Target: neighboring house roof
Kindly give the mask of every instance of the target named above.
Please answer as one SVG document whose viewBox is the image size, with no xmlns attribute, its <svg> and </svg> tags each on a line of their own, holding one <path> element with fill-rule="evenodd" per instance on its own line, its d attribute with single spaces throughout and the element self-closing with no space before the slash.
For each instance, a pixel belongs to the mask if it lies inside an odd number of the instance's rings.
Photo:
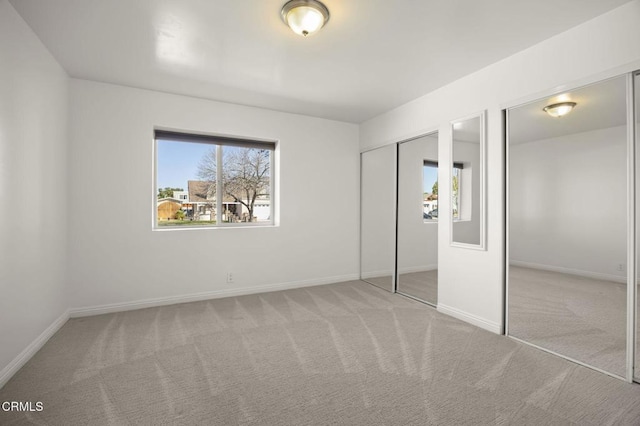
<svg viewBox="0 0 640 426">
<path fill-rule="evenodd" d="M 174 198 L 170 197 L 166 197 L 164 198 L 158 199 L 157 202 L 159 204 L 167 202 L 172 202 L 180 204 L 184 203 L 183 202 L 183 200 L 181 200 Z"/>
<path fill-rule="evenodd" d="M 210 203 L 215 201 L 215 197 L 213 194 L 209 194 L 209 190 L 213 182 L 203 181 L 191 181 L 191 180 L 187 182 L 188 192 L 188 202 L 194 203 L 203 202 Z M 228 203 L 233 203 L 237 201 L 232 197 L 227 195 L 223 198 L 223 202 Z"/>
<path fill-rule="evenodd" d="M 424 199 L 425 201 L 429 201 L 436 200 L 438 199 L 438 195 L 436 193 L 435 195 L 430 193 L 429 194 L 425 194 Z"/>
</svg>

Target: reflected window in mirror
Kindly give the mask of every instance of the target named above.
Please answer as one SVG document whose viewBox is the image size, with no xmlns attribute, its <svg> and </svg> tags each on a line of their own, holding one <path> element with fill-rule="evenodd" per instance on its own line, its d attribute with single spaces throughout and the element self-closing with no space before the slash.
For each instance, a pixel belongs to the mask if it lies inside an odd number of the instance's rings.
<svg viewBox="0 0 640 426">
<path fill-rule="evenodd" d="M 462 207 L 460 199 L 462 190 L 461 186 L 463 163 L 454 163 L 452 171 L 452 204 L 453 216 L 454 220 L 460 220 Z"/>
<path fill-rule="evenodd" d="M 437 221 L 438 217 L 438 162 L 433 160 L 425 159 L 423 169 L 423 222 L 430 222 Z"/>
</svg>

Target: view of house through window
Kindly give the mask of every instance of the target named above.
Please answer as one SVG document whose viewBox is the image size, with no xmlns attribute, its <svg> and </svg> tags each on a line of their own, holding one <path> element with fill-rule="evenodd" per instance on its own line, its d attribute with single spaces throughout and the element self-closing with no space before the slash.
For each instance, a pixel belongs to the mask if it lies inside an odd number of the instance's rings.
<svg viewBox="0 0 640 426">
<path fill-rule="evenodd" d="M 437 220 L 438 216 L 438 165 L 437 161 L 424 160 L 423 175 L 423 218 L 424 222 Z"/>
<path fill-rule="evenodd" d="M 157 210 L 156 227 L 213 226 L 232 226 L 258 224 L 273 224 L 273 211 L 272 168 L 275 143 L 236 139 L 203 135 L 195 135 L 156 130 L 156 206 Z"/>
<path fill-rule="evenodd" d="M 428 160 L 424 160 L 423 175 L 423 219 L 425 222 L 430 221 L 434 221 L 438 219 L 438 165 L 437 161 Z M 461 174 L 463 167 L 462 163 L 454 163 L 453 170 L 452 184 L 453 196 L 453 215 L 454 219 L 459 219 L 460 193 L 459 189 Z"/>
</svg>

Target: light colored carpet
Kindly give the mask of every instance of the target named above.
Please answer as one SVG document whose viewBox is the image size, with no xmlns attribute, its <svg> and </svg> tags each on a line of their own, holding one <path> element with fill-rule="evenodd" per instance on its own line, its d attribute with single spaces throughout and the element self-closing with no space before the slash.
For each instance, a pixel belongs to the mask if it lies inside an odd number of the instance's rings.
<svg viewBox="0 0 640 426">
<path fill-rule="evenodd" d="M 92 425 L 157 424 L 255 425 L 447 425 L 638 424 L 640 420 L 640 386 L 628 384 L 499 335 L 493 334 L 442 314 L 424 304 L 389 293 L 360 281 L 308 288 L 190 303 L 70 320 L 0 392 L 0 400 L 43 401 L 45 411 L 27 414 L 0 413 L 0 424 Z"/>
<path fill-rule="evenodd" d="M 437 303 L 437 269 L 427 271 L 402 274 L 399 274 L 398 291 L 402 293 L 436 305 Z"/>
<path fill-rule="evenodd" d="M 513 336 L 623 377 L 625 376 L 626 350 L 626 285 L 619 283 L 542 270 L 511 266 L 509 274 L 509 334 Z"/>
</svg>

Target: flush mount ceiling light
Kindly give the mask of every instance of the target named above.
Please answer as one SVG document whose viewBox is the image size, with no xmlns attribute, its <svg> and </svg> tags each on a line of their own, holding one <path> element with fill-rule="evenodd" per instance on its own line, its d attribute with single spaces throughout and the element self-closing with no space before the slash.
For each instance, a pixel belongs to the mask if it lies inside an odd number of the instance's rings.
<svg viewBox="0 0 640 426">
<path fill-rule="evenodd" d="M 329 19 L 330 15 L 326 6 L 317 0 L 291 0 L 282 7 L 281 14 L 283 20 L 295 33 L 306 37 L 314 33 L 323 27 Z"/>
<path fill-rule="evenodd" d="M 571 112 L 574 107 L 576 106 L 576 102 L 561 102 L 559 103 L 552 104 L 542 108 L 546 113 L 553 117 L 561 117 L 566 115 Z"/>
</svg>

